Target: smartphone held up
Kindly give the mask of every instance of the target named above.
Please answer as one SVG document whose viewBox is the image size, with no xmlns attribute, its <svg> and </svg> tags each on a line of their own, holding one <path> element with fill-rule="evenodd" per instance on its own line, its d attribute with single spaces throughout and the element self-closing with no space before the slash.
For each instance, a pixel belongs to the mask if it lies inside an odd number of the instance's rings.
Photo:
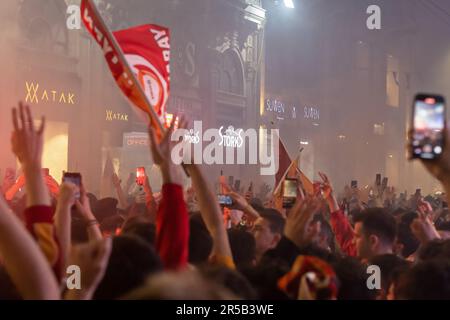
<svg viewBox="0 0 450 320">
<path fill-rule="evenodd" d="M 82 182 L 82 177 L 80 173 L 71 173 L 65 172 L 63 176 L 63 183 L 66 182 L 72 183 L 78 187 L 78 191 L 76 195 L 75 194 L 76 199 L 80 199 L 81 195 L 80 193 Z"/>
<path fill-rule="evenodd" d="M 298 180 L 296 179 L 285 179 L 283 183 L 283 208 L 290 208 L 294 205 L 297 198 L 298 188 Z"/>
<path fill-rule="evenodd" d="M 445 144 L 446 114 L 446 103 L 444 97 L 436 95 L 424 94 L 418 94 L 415 98 L 413 107 L 412 120 L 412 132 L 410 138 L 410 156 L 414 159 L 433 160 L 437 158 L 443 153 Z"/>
</svg>

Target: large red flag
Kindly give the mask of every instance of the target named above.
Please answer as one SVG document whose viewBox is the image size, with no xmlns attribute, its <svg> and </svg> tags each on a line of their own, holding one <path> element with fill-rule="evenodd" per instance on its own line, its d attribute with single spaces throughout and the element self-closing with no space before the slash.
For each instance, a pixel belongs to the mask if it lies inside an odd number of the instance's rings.
<svg viewBox="0 0 450 320">
<path fill-rule="evenodd" d="M 164 129 L 159 119 L 163 118 L 169 92 L 169 65 L 170 53 L 168 29 L 152 25 L 148 25 L 116 32 L 115 35 L 119 38 L 119 42 L 108 29 L 92 0 L 81 0 L 81 13 L 83 22 L 87 29 L 98 43 L 103 51 L 107 63 L 118 86 L 128 99 L 136 106 L 148 114 L 152 125 L 160 137 Z"/>
<path fill-rule="evenodd" d="M 170 71 L 169 67 L 170 59 L 170 48 L 169 29 L 162 27 L 148 24 L 132 28 L 115 32 L 113 34 L 122 50 L 128 63 L 154 109 L 158 116 L 160 121 L 164 123 L 164 117 L 169 94 L 170 84 Z"/>
</svg>

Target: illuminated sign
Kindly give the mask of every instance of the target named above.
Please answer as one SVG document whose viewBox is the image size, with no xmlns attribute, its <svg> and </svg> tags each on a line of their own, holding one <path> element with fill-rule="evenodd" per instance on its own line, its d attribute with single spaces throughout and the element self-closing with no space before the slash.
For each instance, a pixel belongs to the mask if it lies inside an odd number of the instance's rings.
<svg viewBox="0 0 450 320">
<path fill-rule="evenodd" d="M 270 112 L 274 112 L 280 114 L 284 114 L 285 112 L 285 106 L 281 101 L 274 99 L 275 100 L 270 99 L 266 99 L 266 111 Z"/>
<path fill-rule="evenodd" d="M 314 120 L 320 120 L 320 112 L 318 108 L 312 107 L 304 107 L 304 117 L 305 119 Z"/>
<path fill-rule="evenodd" d="M 67 92 L 55 90 L 54 89 L 42 88 L 38 82 L 29 82 L 25 82 L 26 93 L 25 102 L 38 104 L 41 103 L 48 103 L 50 102 L 62 104 L 68 104 L 75 105 L 75 94 L 71 92 Z"/>
<path fill-rule="evenodd" d="M 219 145 L 222 146 L 233 148 L 239 148 L 242 146 L 243 142 L 244 141 L 242 136 L 243 130 L 244 129 L 239 129 L 235 130 L 233 126 L 229 126 L 227 130 L 226 128 L 225 134 L 222 133 L 224 128 L 223 125 L 219 130 L 219 136 L 221 137 L 221 141 Z"/>
<path fill-rule="evenodd" d="M 279 100 L 275 99 L 266 99 L 265 104 L 265 112 L 275 113 L 279 120 L 284 120 L 286 114 L 288 118 L 289 116 L 293 119 L 300 118 L 301 107 L 295 106 L 289 106 Z M 303 106 L 304 113 L 303 118 L 307 120 L 316 120 L 316 121 L 320 120 L 320 111 L 318 107 Z"/>
<path fill-rule="evenodd" d="M 149 145 L 149 138 L 147 133 L 134 132 L 132 133 L 128 133 L 124 134 L 124 138 L 123 143 L 124 147 L 148 147 Z"/>
<path fill-rule="evenodd" d="M 123 121 L 128 122 L 128 114 L 116 113 L 111 110 L 106 110 L 106 121 L 111 121 L 109 122 L 116 121 Z"/>
</svg>

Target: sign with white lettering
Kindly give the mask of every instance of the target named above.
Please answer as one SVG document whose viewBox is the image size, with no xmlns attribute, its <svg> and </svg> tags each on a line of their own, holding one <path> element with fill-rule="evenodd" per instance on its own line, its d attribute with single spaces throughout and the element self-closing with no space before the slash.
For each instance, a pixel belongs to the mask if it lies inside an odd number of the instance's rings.
<svg viewBox="0 0 450 320">
<path fill-rule="evenodd" d="M 74 93 L 69 90 L 58 90 L 54 88 L 48 88 L 43 86 L 38 82 L 31 82 L 25 81 L 25 102 L 28 103 L 40 104 L 51 103 L 63 104 L 74 105 L 76 102 L 76 97 Z"/>
</svg>

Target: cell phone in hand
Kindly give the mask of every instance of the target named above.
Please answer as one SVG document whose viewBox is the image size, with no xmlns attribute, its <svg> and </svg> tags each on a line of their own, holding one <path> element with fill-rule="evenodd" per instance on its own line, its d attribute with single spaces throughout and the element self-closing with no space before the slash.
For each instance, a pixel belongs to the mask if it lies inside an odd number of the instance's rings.
<svg viewBox="0 0 450 320">
<path fill-rule="evenodd" d="M 358 187 L 358 183 L 357 180 L 352 180 L 351 183 L 351 187 L 352 189 L 356 189 Z"/>
<path fill-rule="evenodd" d="M 376 186 L 380 186 L 381 184 L 381 174 L 376 174 L 376 180 L 375 182 Z"/>
<path fill-rule="evenodd" d="M 80 191 L 82 183 L 82 177 L 80 173 L 73 173 L 65 172 L 63 176 L 63 183 L 66 182 L 72 183 L 73 184 L 77 186 L 79 191 L 78 191 L 76 195 L 75 194 L 76 199 L 80 199 L 81 196 Z"/>
<path fill-rule="evenodd" d="M 234 181 L 234 177 L 233 176 L 229 176 L 228 183 L 229 186 L 232 187 L 233 187 Z"/>
<path fill-rule="evenodd" d="M 386 177 L 384 177 L 382 183 L 382 189 L 383 191 L 386 190 L 386 189 L 388 185 L 388 178 Z"/>
<path fill-rule="evenodd" d="M 240 188 L 241 180 L 237 179 L 235 182 L 234 187 L 235 192 L 239 192 L 240 190 Z"/>
<path fill-rule="evenodd" d="M 437 158 L 443 153 L 445 144 L 446 112 L 446 103 L 444 97 L 438 95 L 424 94 L 418 94 L 415 98 L 413 106 L 412 125 L 412 134 L 410 144 L 410 156 L 414 159 L 433 160 Z"/>
<path fill-rule="evenodd" d="M 136 169 L 136 184 L 140 186 L 143 186 L 145 181 L 146 174 L 145 169 L 144 167 L 139 167 L 137 168 Z"/>
<path fill-rule="evenodd" d="M 297 196 L 298 188 L 298 180 L 296 179 L 286 179 L 283 183 L 283 208 L 291 208 L 294 204 L 296 200 Z"/>
<path fill-rule="evenodd" d="M 217 196 L 218 202 L 221 206 L 231 206 L 233 205 L 233 201 L 231 197 L 227 195 L 220 194 Z"/>
</svg>

